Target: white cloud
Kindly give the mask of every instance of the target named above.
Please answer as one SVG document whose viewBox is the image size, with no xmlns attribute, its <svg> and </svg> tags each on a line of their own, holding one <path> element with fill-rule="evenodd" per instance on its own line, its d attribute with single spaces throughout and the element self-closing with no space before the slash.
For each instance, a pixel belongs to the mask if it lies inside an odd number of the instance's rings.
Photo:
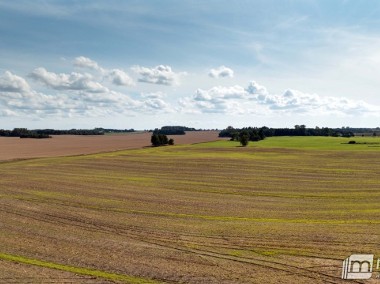
<svg viewBox="0 0 380 284">
<path fill-rule="evenodd" d="M 41 67 L 34 70 L 29 76 L 45 86 L 42 90 L 33 90 L 25 79 L 7 71 L 0 77 L 0 117 L 14 116 L 39 118 L 50 117 L 101 117 L 117 115 L 130 116 L 177 113 L 205 114 L 211 113 L 222 114 L 238 114 L 279 117 L 286 115 L 294 116 L 301 115 L 319 117 L 328 116 L 357 117 L 370 115 L 380 117 L 380 107 L 369 104 L 361 100 L 356 100 L 343 97 L 327 96 L 322 96 L 289 89 L 279 94 L 270 93 L 267 88 L 254 81 L 249 82 L 246 87 L 238 85 L 228 86 L 215 86 L 208 89 L 198 88 L 193 95 L 181 98 L 176 105 L 169 104 L 166 93 L 160 92 L 149 92 L 143 93 L 137 98 L 111 89 L 111 84 L 124 86 L 129 84 L 133 84 L 133 80 L 121 69 L 106 70 L 98 66 L 105 73 L 58 73 L 50 72 Z M 173 72 L 170 67 L 159 66 L 151 69 L 138 66 L 138 71 L 145 70 L 141 76 L 147 80 L 151 80 L 157 84 L 174 84 L 178 78 L 179 74 Z M 106 88 L 102 83 L 105 78 L 111 83 Z"/>
<path fill-rule="evenodd" d="M 211 101 L 217 99 L 240 99 L 246 97 L 248 94 L 243 87 L 236 85 L 235 86 L 229 87 L 217 86 L 207 90 L 198 89 L 195 94 L 194 99 L 198 101 Z"/>
<path fill-rule="evenodd" d="M 129 75 L 122 70 L 118 69 L 114 69 L 110 71 L 109 70 L 108 76 L 111 80 L 114 85 L 123 86 L 130 86 L 134 85 L 134 81 L 133 80 Z"/>
<path fill-rule="evenodd" d="M 159 102 L 150 101 L 146 102 L 141 100 L 135 100 L 124 94 L 118 92 L 110 91 L 106 93 L 97 93 L 81 91 L 77 91 L 75 94 L 63 93 L 62 92 L 50 94 L 46 94 L 32 90 L 28 92 L 19 93 L 15 92 L 0 92 L 0 116 L 14 116 L 40 118 L 51 116 L 56 118 L 59 117 L 101 117 L 118 114 L 127 115 L 135 115 L 147 112 L 154 104 Z"/>
<path fill-rule="evenodd" d="M 164 111 L 168 112 L 170 109 L 170 105 L 163 100 L 158 98 L 151 98 L 146 100 L 145 99 L 144 103 L 147 108 L 149 108 L 157 110 Z"/>
<path fill-rule="evenodd" d="M 23 78 L 13 74 L 9 71 L 6 71 L 3 76 L 0 77 L 0 92 L 25 92 L 31 89 L 28 83 Z"/>
<path fill-rule="evenodd" d="M 0 79 L 0 116 L 3 117 L 15 116 L 32 118 L 57 117 L 103 117 L 113 115 L 124 115 L 133 116 L 141 114 L 152 114 L 173 112 L 173 108 L 164 100 L 165 94 L 160 92 L 154 93 L 143 94 L 141 99 L 133 99 L 128 95 L 105 88 L 99 83 L 92 81 L 92 76 L 87 74 L 74 73 L 68 74 L 58 74 L 46 71 L 44 68 L 38 68 L 32 72 L 30 76 L 48 87 L 47 93 L 36 91 L 30 88 L 26 80 L 7 71 Z"/>
<path fill-rule="evenodd" d="M 71 99 L 66 95 L 61 96 L 49 95 L 44 94 L 33 90 L 30 90 L 26 92 L 0 92 L 0 103 L 1 109 L 6 110 L 1 115 L 8 116 L 6 115 L 19 116 L 24 116 L 31 117 L 29 116 L 42 117 L 53 113 L 56 114 L 61 111 L 61 115 L 65 115 L 66 111 L 70 108 L 75 109 L 75 105 L 79 103 Z"/>
<path fill-rule="evenodd" d="M 51 72 L 49 72 L 44 68 L 41 67 L 34 70 L 29 76 L 34 79 L 45 84 L 47 86 L 53 89 L 58 90 L 84 90 L 90 92 L 106 92 L 107 88 L 103 86 L 99 83 L 92 80 L 92 76 L 89 74 L 84 74 L 73 72 L 69 74 L 62 73 L 58 74 Z"/>
<path fill-rule="evenodd" d="M 74 66 L 82 68 L 85 68 L 97 71 L 102 75 L 102 79 L 106 79 L 111 81 L 112 84 L 119 86 L 130 86 L 134 85 L 134 82 L 132 78 L 124 71 L 120 69 L 111 69 L 113 70 L 106 69 L 102 67 L 95 61 L 89 58 L 82 56 L 78 57 L 76 57 L 74 61 Z"/>
<path fill-rule="evenodd" d="M 316 94 L 309 94 L 294 90 L 286 90 L 282 95 L 259 94 L 254 98 L 257 103 L 267 106 L 271 111 L 279 111 L 292 112 L 296 114 L 302 113 L 312 115 L 324 115 L 333 114 L 346 115 L 370 114 L 377 114 L 380 110 L 380 106 L 373 106 L 361 100 L 354 100 L 342 97 L 320 96 Z"/>
<path fill-rule="evenodd" d="M 256 82 L 255 81 L 251 81 L 246 89 L 248 93 L 252 94 L 267 95 L 268 93 L 266 87 L 260 85 Z"/>
<path fill-rule="evenodd" d="M 92 70 L 97 71 L 102 75 L 102 79 L 106 79 L 111 81 L 111 83 L 117 86 L 133 86 L 134 82 L 132 78 L 124 71 L 120 69 L 115 69 L 109 70 L 102 67 L 95 61 L 87 57 L 81 56 L 75 58 L 74 62 L 74 66 L 82 68 L 86 68 Z"/>
<path fill-rule="evenodd" d="M 151 68 L 136 66 L 132 67 L 133 71 L 140 75 L 140 78 L 137 80 L 140 82 L 150 83 L 154 84 L 167 85 L 167 86 L 178 85 L 180 76 L 187 74 L 184 72 L 177 73 L 173 72 L 170 66 L 162 65 L 161 65 Z"/>
<path fill-rule="evenodd" d="M 140 95 L 144 98 L 147 98 L 162 99 L 167 96 L 166 95 L 166 94 L 162 92 L 153 92 L 149 93 L 143 93 Z"/>
<path fill-rule="evenodd" d="M 234 71 L 231 69 L 223 65 L 215 69 L 211 69 L 209 72 L 209 76 L 213 78 L 223 78 L 228 77 L 233 78 L 234 74 Z"/>
<path fill-rule="evenodd" d="M 143 93 L 142 92 L 141 97 L 145 99 L 142 102 L 144 106 L 142 107 L 148 112 L 146 113 L 156 114 L 157 112 L 162 113 L 170 113 L 174 112 L 174 107 L 172 107 L 169 103 L 164 100 L 167 95 L 165 93 L 161 92 L 152 92 L 150 93 Z"/>
<path fill-rule="evenodd" d="M 198 89 L 194 96 L 179 99 L 179 111 L 193 113 L 223 113 L 234 114 L 253 113 L 265 115 L 268 114 L 302 114 L 318 116 L 322 115 L 359 115 L 368 114 L 380 116 L 380 107 L 371 105 L 361 100 L 354 100 L 342 97 L 325 97 L 314 94 L 309 94 L 294 90 L 286 90 L 282 95 L 270 94 L 265 87 L 260 85 L 254 81 L 251 81 L 246 89 L 240 86 L 224 87 L 219 86 L 206 90 Z"/>
<path fill-rule="evenodd" d="M 96 61 L 94 61 L 91 59 L 83 56 L 79 56 L 74 59 L 74 66 L 82 68 L 87 68 L 102 72 L 104 72 L 104 69 L 101 67 L 99 65 Z"/>
<path fill-rule="evenodd" d="M 198 89 L 194 96 L 180 99 L 179 103 L 180 107 L 180 111 L 188 113 L 228 113 L 233 114 L 242 113 L 246 112 L 242 106 L 240 101 L 244 99 L 248 99 L 249 95 L 243 87 L 237 85 L 230 87 L 217 86 L 208 90 Z"/>
</svg>

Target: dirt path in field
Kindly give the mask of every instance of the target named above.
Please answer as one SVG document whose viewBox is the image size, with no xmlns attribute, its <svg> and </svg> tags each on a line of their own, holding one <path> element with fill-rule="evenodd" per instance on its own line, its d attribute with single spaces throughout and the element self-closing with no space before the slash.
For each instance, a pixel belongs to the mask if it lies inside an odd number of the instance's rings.
<svg viewBox="0 0 380 284">
<path fill-rule="evenodd" d="M 14 137 L 0 137 L 0 160 L 6 160 L 30 158 L 64 156 L 86 154 L 120 150 L 141 148 L 150 145 L 150 141 L 151 133 L 145 132 L 143 133 L 135 133 L 115 135 L 88 136 L 72 135 L 64 135 L 54 136 L 50 139 L 22 139 Z M 189 144 L 212 141 L 218 140 L 218 131 L 200 131 L 198 132 L 189 132 L 185 135 L 173 135 L 168 137 L 175 139 L 175 144 Z"/>
</svg>

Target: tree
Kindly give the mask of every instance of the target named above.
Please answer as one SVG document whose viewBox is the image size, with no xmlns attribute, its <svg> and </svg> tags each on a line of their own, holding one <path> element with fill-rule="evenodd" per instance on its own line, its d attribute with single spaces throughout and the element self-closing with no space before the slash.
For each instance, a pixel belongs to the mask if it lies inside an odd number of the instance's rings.
<svg viewBox="0 0 380 284">
<path fill-rule="evenodd" d="M 169 139 L 168 144 L 170 145 L 174 145 L 174 139 L 170 138 L 172 139 Z"/>
<path fill-rule="evenodd" d="M 167 136 L 163 134 L 153 134 L 151 137 L 151 142 L 154 147 L 155 145 L 155 147 L 169 144 L 169 140 Z M 174 145 L 174 140 L 172 139 L 171 139 L 173 143 Z"/>
<path fill-rule="evenodd" d="M 168 143 L 168 138 L 167 136 L 163 134 L 160 134 L 158 135 L 160 139 L 161 145 L 167 145 Z"/>
<path fill-rule="evenodd" d="M 151 141 L 152 145 L 156 147 L 161 145 L 161 141 L 160 140 L 159 135 L 155 134 L 153 134 L 151 138 Z"/>
<path fill-rule="evenodd" d="M 244 130 L 245 131 L 241 131 L 239 135 L 239 141 L 242 146 L 245 147 L 248 145 L 249 141 L 249 135 L 248 131 Z"/>
<path fill-rule="evenodd" d="M 236 132 L 232 134 L 231 141 L 239 141 L 239 134 Z"/>
<path fill-rule="evenodd" d="M 246 135 L 240 137 L 240 144 L 244 147 L 246 147 L 248 145 L 249 141 L 249 140 L 248 136 L 244 136 Z"/>
</svg>

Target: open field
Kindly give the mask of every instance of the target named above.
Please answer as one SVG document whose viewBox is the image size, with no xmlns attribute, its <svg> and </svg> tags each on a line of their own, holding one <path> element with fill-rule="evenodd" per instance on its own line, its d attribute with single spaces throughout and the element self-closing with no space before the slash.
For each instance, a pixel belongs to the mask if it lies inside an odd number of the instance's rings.
<svg viewBox="0 0 380 284">
<path fill-rule="evenodd" d="M 101 135 L 89 136 L 61 135 L 55 136 L 51 139 L 21 139 L 17 137 L 0 137 L 0 160 L 22 159 L 26 158 L 47 157 L 63 156 L 87 154 L 120 150 L 141 148 L 150 145 L 150 141 L 151 133 L 146 132 L 142 133 L 133 133 L 109 135 Z M 171 135 L 169 137 L 174 139 L 176 144 L 190 144 L 217 140 L 219 131 L 200 131 L 198 132 L 189 132 L 185 135 Z"/>
<path fill-rule="evenodd" d="M 191 145 L 138 149 L 81 156 L 43 158 L 0 162 L 0 283 L 134 283 L 378 283 L 376 279 L 365 281 L 344 281 L 340 279 L 342 260 L 353 253 L 371 253 L 380 256 L 380 147 L 370 147 L 377 144 L 348 145 L 346 138 L 314 137 L 279 137 L 267 139 L 244 148 L 235 142 L 221 141 Z M 349 138 L 360 142 L 378 142 L 370 138 Z"/>
</svg>

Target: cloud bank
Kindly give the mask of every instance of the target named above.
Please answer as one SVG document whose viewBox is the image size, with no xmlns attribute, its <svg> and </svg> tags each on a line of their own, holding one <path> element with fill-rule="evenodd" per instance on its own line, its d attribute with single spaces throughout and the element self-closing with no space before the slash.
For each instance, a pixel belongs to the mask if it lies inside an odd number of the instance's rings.
<svg viewBox="0 0 380 284">
<path fill-rule="evenodd" d="M 130 86 L 134 82 L 125 72 L 120 69 L 116 69 L 108 70 L 101 67 L 94 61 L 81 58 L 80 62 L 83 68 L 89 68 L 96 71 L 102 71 L 98 77 L 91 74 L 74 72 L 68 73 L 57 73 L 49 71 L 42 67 L 36 68 L 27 76 L 42 87 L 43 91 L 38 91 L 32 88 L 26 79 L 7 71 L 0 77 L 0 116 L 6 117 L 12 116 L 27 117 L 35 119 L 39 119 L 51 116 L 58 117 L 99 117 L 117 115 L 134 116 L 140 114 L 153 114 L 171 112 L 173 108 L 168 102 L 164 101 L 165 93 L 149 94 L 142 95 L 141 98 L 132 98 L 131 96 L 121 92 L 113 90 L 103 85 L 101 81 L 108 79 L 113 85 L 122 86 Z"/>
<path fill-rule="evenodd" d="M 325 97 L 314 94 L 309 94 L 299 91 L 290 89 L 281 94 L 270 94 L 266 87 L 259 85 L 256 81 L 251 81 L 246 88 L 236 85 L 231 87 L 217 86 L 211 88 L 207 90 L 198 89 L 193 96 L 183 98 L 179 100 L 180 110 L 191 113 L 214 113 L 237 114 L 256 114 L 260 115 L 277 114 L 300 114 L 317 116 L 320 115 L 358 115 L 369 114 L 379 116 L 380 112 L 380 107 L 371 105 L 361 100 L 354 100 L 343 97 Z"/>
<path fill-rule="evenodd" d="M 6 117 L 13 116 L 37 118 L 54 117 L 111 117 L 115 115 L 131 116 L 150 115 L 169 113 L 178 115 L 185 114 L 210 114 L 267 116 L 301 115 L 321 117 L 326 115 L 347 116 L 361 116 L 365 115 L 380 116 L 380 106 L 371 105 L 364 101 L 351 99 L 343 97 L 323 96 L 301 92 L 297 90 L 289 89 L 279 94 L 273 94 L 264 86 L 254 81 L 249 82 L 246 86 L 237 85 L 227 86 L 215 86 L 208 88 L 199 88 L 194 91 L 193 95 L 181 96 L 175 101 L 163 91 L 145 92 L 139 91 L 140 84 L 136 83 L 126 72 L 119 68 L 108 69 L 101 66 L 94 60 L 82 56 L 74 59 L 73 68 L 85 69 L 89 72 L 77 72 L 59 73 L 49 71 L 43 67 L 36 68 L 25 78 L 8 71 L 0 75 L 0 116 Z M 162 84 L 165 88 L 178 84 L 179 77 L 184 73 L 174 73 L 170 66 L 161 65 L 151 68 L 136 66 L 131 68 L 139 77 L 137 82 L 156 84 L 158 89 Z M 214 73 L 214 78 L 233 76 L 231 72 L 223 72 L 227 69 L 223 66 Z M 132 85 L 136 89 L 129 91 Z"/>
<path fill-rule="evenodd" d="M 103 92 L 107 91 L 107 88 L 103 86 L 98 82 L 93 81 L 92 75 L 85 73 L 83 74 L 74 72 L 69 74 L 61 73 L 59 74 L 47 71 L 45 68 L 40 67 L 34 70 L 29 76 L 37 81 L 38 81 L 53 89 L 58 90 L 84 90 L 90 92 Z"/>
</svg>

